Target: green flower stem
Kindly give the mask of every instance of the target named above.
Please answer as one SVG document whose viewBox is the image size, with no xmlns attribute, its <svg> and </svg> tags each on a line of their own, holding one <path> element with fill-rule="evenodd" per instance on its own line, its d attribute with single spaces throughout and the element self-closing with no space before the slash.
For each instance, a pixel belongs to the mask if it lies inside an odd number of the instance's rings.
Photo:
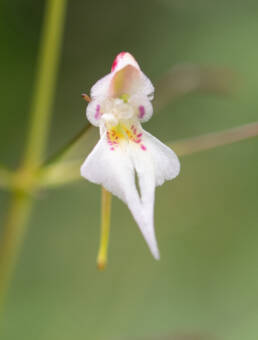
<svg viewBox="0 0 258 340">
<path fill-rule="evenodd" d="M 106 266 L 107 262 L 107 256 L 109 237 L 110 227 L 111 207 L 111 203 L 112 197 L 111 193 L 107 191 L 102 187 L 102 192 L 101 213 L 101 229 L 100 246 L 97 259 L 97 265 L 99 270 L 104 270 Z"/>
<path fill-rule="evenodd" d="M 0 248 L 0 303 L 2 304 L 6 295 L 13 270 L 25 235 L 27 224 L 32 206 L 33 201 L 31 196 L 39 189 L 38 180 L 38 175 L 41 164 L 43 160 L 49 125 L 50 116 L 55 90 L 56 80 L 60 53 L 66 6 L 66 0 L 47 0 L 45 14 L 41 39 L 35 89 L 32 101 L 31 115 L 31 119 L 27 143 L 25 151 L 24 159 L 21 166 L 13 176 L 12 183 L 13 193 L 11 197 L 11 201 L 6 218 L 6 223 L 4 226 L 2 240 Z"/>
<path fill-rule="evenodd" d="M 55 90 L 58 66 L 59 62 L 60 52 L 64 22 L 66 5 L 66 0 L 48 0 L 45 15 L 38 62 L 38 70 L 36 76 L 35 90 L 32 102 L 30 127 L 25 154 L 25 167 L 33 168 L 37 167 L 41 164 L 46 145 L 46 140 L 49 128 L 49 123 Z"/>
</svg>

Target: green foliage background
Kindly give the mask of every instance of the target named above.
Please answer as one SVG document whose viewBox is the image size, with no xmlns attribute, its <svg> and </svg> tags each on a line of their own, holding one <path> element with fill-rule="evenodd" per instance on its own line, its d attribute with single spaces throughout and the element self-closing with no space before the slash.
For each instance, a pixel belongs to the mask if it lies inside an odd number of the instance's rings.
<svg viewBox="0 0 258 340">
<path fill-rule="evenodd" d="M 181 158 L 182 169 L 180 177 L 157 189 L 155 215 L 156 230 L 162 257 L 160 263 L 153 260 L 126 206 L 116 199 L 113 200 L 111 241 L 109 252 L 109 264 L 106 272 L 97 272 L 95 264 L 99 235 L 100 188 L 83 180 L 63 188 L 42 192 L 37 200 L 25 242 L 9 294 L 2 334 L 2 340 L 65 340 L 98 339 L 102 340 L 157 339 L 176 339 L 180 335 L 189 336 L 189 340 L 256 340 L 258 335 L 258 226 L 258 151 L 258 139 L 252 139 L 247 141 Z M 165 142 L 227 128 L 257 120 L 258 61 L 258 1 L 165 0 L 93 1 L 69 1 L 58 84 L 48 150 L 50 156 L 85 125 L 85 104 L 80 97 L 80 92 L 88 92 L 94 82 L 107 73 L 115 55 L 123 50 L 128 50 L 136 57 L 145 73 L 155 82 L 175 64 L 187 62 L 204 65 L 225 67 L 237 72 L 235 94 L 228 97 L 208 94 L 191 94 L 173 102 L 145 124 L 145 128 Z M 44 5 L 44 1 L 3 1 L 0 17 L 1 41 L 0 67 L 1 71 L 0 161 L 14 167 L 24 146 Z M 8 195 L 0 192 L 0 209 L 1 223 L 8 204 Z"/>
</svg>

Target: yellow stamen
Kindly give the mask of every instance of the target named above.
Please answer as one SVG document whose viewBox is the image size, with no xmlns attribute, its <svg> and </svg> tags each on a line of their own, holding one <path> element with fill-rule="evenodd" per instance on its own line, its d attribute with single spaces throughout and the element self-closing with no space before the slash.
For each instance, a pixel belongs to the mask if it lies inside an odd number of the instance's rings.
<svg viewBox="0 0 258 340">
<path fill-rule="evenodd" d="M 111 205 L 111 201 L 112 197 L 111 193 L 107 191 L 102 187 L 102 197 L 101 218 L 101 231 L 100 242 L 100 246 L 97 259 L 97 266 L 99 270 L 104 270 L 106 266 L 107 262 L 107 254 L 109 237 L 110 225 Z"/>
<path fill-rule="evenodd" d="M 122 94 L 120 98 L 126 103 L 128 103 L 129 97 L 129 95 L 127 94 Z"/>
</svg>

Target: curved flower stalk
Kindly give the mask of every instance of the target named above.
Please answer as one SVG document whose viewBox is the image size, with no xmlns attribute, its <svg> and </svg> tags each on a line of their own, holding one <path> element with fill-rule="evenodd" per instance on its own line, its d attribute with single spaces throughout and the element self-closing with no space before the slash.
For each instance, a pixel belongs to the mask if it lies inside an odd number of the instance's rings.
<svg viewBox="0 0 258 340">
<path fill-rule="evenodd" d="M 110 73 L 98 81 L 91 89 L 91 101 L 88 105 L 86 112 L 88 120 L 100 129 L 100 140 L 81 166 L 81 175 L 93 183 L 100 184 L 108 191 L 122 200 L 128 206 L 146 241 L 154 257 L 159 260 L 159 253 L 154 230 L 154 209 L 155 187 L 164 183 L 164 181 L 173 179 L 179 174 L 180 164 L 176 155 L 172 150 L 142 128 L 141 123 L 148 121 L 153 113 L 152 103 L 154 88 L 151 82 L 144 74 L 131 54 L 122 51 L 115 59 Z M 137 191 L 137 179 L 139 187 Z"/>
</svg>

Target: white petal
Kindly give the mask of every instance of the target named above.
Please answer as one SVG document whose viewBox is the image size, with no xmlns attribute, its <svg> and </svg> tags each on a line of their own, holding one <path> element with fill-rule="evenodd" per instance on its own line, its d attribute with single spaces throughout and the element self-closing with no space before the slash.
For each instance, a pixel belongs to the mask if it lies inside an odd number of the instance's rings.
<svg viewBox="0 0 258 340">
<path fill-rule="evenodd" d="M 91 89 L 90 93 L 93 100 L 94 99 L 100 97 L 105 97 L 109 96 L 109 90 L 111 82 L 113 75 L 114 74 L 110 73 L 108 74 L 96 82 Z"/>
<path fill-rule="evenodd" d="M 149 97 L 150 100 L 154 99 L 153 98 L 154 88 L 151 82 L 147 76 L 141 71 L 139 66 L 137 62 L 133 56 L 130 53 L 126 52 L 122 52 L 117 55 L 112 65 L 111 72 L 115 73 L 123 69 L 129 65 L 132 70 L 133 68 L 140 71 L 141 92 L 143 94 Z"/>
<path fill-rule="evenodd" d="M 133 56 L 125 52 L 121 52 L 116 58 L 113 64 L 112 68 L 112 72 L 108 74 L 96 82 L 94 86 L 91 89 L 91 97 L 94 99 L 100 97 L 107 97 L 111 96 L 115 97 L 119 97 L 120 95 L 125 93 L 130 95 L 135 94 L 141 94 L 147 96 L 151 101 L 153 98 L 154 88 L 151 82 L 147 77 L 140 69 L 139 65 L 133 57 Z"/>
<path fill-rule="evenodd" d="M 137 190 L 135 180 L 135 173 L 134 164 L 131 156 L 134 146 L 133 144 L 125 142 L 121 147 L 117 147 L 115 150 L 111 150 L 107 142 L 105 133 L 81 167 L 81 175 L 93 183 L 104 185 L 103 186 L 114 195 L 118 197 L 127 204 L 146 241 L 153 255 L 157 260 L 159 257 L 159 253 L 155 236 L 153 224 L 153 218 L 152 214 L 153 210 L 153 203 L 151 208 L 148 203 L 143 203 L 145 200 L 145 195 L 149 194 L 150 201 L 154 202 L 154 193 L 153 191 L 154 185 L 151 185 L 149 193 L 145 191 L 143 202 L 142 202 Z M 141 186 L 144 180 L 140 178 L 140 184 Z M 151 179 L 148 175 L 147 180 Z M 148 210 L 144 211 L 146 207 Z"/>
<path fill-rule="evenodd" d="M 154 88 L 151 82 L 143 72 L 139 69 L 130 64 L 129 64 L 118 70 L 112 73 L 113 75 L 110 85 L 110 90 L 109 94 L 113 97 L 119 97 L 124 94 L 126 94 L 130 96 L 134 95 L 138 95 L 148 97 L 151 101 L 153 98 Z"/>
<path fill-rule="evenodd" d="M 144 223 L 139 226 L 155 258 L 159 258 L 159 254 L 156 242 L 154 226 L 154 211 L 155 187 L 164 183 L 165 180 L 169 180 L 177 176 L 180 170 L 180 164 L 176 155 L 172 150 L 146 131 L 142 130 L 143 135 L 141 143 L 131 143 L 130 150 L 134 166 L 138 176 L 142 205 L 145 217 Z"/>
<path fill-rule="evenodd" d="M 112 80 L 110 84 L 110 93 L 109 91 L 110 96 L 115 97 L 113 98 L 118 98 L 125 94 L 130 96 L 131 95 L 135 93 L 138 93 L 142 86 L 142 80 L 141 71 L 137 68 L 131 65 L 126 65 L 121 69 L 115 72 L 113 72 L 113 75 Z"/>
<path fill-rule="evenodd" d="M 164 144 L 158 139 L 146 131 L 143 130 L 143 141 L 149 154 L 151 155 L 152 161 L 154 165 L 155 178 L 155 182 L 156 186 L 162 185 L 166 180 L 170 180 L 174 178 L 179 174 L 180 170 L 180 163 L 178 158 L 174 151 L 170 148 Z"/>
<path fill-rule="evenodd" d="M 153 113 L 153 107 L 148 97 L 144 95 L 134 95 L 129 99 L 129 103 L 135 108 L 137 117 L 138 118 L 140 122 L 144 122 L 148 121 L 151 117 Z"/>
<path fill-rule="evenodd" d="M 104 101 L 99 98 L 97 101 L 97 99 L 93 99 L 87 106 L 86 113 L 87 117 L 91 124 L 95 126 L 99 126 L 100 124 L 102 110 L 102 102 Z"/>
</svg>

